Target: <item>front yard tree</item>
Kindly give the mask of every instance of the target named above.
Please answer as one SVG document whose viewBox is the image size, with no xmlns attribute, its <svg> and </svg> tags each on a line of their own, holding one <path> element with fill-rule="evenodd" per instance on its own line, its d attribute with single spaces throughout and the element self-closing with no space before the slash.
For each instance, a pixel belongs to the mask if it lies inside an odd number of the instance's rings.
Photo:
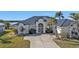
<svg viewBox="0 0 79 59">
<path fill-rule="evenodd" d="M 9 22 L 5 22 L 5 29 L 9 29 L 10 27 L 10 23 Z"/>
<path fill-rule="evenodd" d="M 57 21 L 55 17 L 51 17 L 52 22 L 51 22 L 54 26 L 55 24 L 55 34 L 57 39 L 59 39 L 59 36 L 57 30 Z"/>
<path fill-rule="evenodd" d="M 53 24 L 53 20 L 51 20 L 55 18 L 54 17 L 50 17 L 52 18 L 48 20 L 48 24 L 50 29 Z"/>
</svg>

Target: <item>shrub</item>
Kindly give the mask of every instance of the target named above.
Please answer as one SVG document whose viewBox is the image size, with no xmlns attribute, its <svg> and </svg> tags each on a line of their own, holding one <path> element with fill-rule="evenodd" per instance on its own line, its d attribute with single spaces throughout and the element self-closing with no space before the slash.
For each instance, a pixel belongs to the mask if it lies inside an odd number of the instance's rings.
<svg viewBox="0 0 79 59">
<path fill-rule="evenodd" d="M 53 33 L 53 30 L 47 28 L 46 31 L 46 33 Z"/>
<path fill-rule="evenodd" d="M 1 43 L 10 43 L 12 42 L 4 39 L 0 39 L 1 41 Z"/>
<path fill-rule="evenodd" d="M 2 39 L 2 43 L 11 43 L 11 41 L 3 40 Z"/>
<path fill-rule="evenodd" d="M 18 31 L 15 29 L 13 29 L 13 32 L 16 34 L 18 34 Z"/>
</svg>

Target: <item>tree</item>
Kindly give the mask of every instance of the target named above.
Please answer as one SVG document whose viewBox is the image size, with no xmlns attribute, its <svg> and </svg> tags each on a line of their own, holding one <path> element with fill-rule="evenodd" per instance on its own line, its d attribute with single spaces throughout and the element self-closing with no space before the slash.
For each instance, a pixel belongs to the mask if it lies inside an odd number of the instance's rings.
<svg viewBox="0 0 79 59">
<path fill-rule="evenodd" d="M 55 22 L 55 17 L 51 17 L 48 21 L 48 24 L 49 28 L 47 28 L 48 31 L 52 33 L 53 32 L 52 27 L 52 26 Z"/>
<path fill-rule="evenodd" d="M 58 18 L 59 20 L 64 19 L 63 13 L 61 11 L 57 11 L 55 15 L 55 18 Z M 56 32 L 55 30 L 56 34 L 55 32 L 57 38 L 60 39 L 57 31 L 57 20 L 55 19 L 56 22 L 54 23 L 56 24 L 55 26 Z"/>
<path fill-rule="evenodd" d="M 75 20 L 79 20 L 79 13 L 72 13 L 71 12 L 70 17 Z"/>
<path fill-rule="evenodd" d="M 79 22 L 78 24 L 79 20 L 78 22 L 79 18 L 79 13 L 72 13 L 71 12 L 70 17 L 76 21 L 77 27 L 78 32 L 79 30 Z"/>
<path fill-rule="evenodd" d="M 55 18 L 54 17 L 50 17 L 52 18 L 48 20 L 48 24 L 50 29 L 53 24 L 53 20 L 51 20 Z"/>
<path fill-rule="evenodd" d="M 52 23 L 51 21 L 52 25 L 55 25 L 55 32 L 56 38 L 59 38 L 57 30 L 57 21 L 55 17 L 51 17 L 51 19 Z"/>
<path fill-rule="evenodd" d="M 10 23 L 9 22 L 5 22 L 5 29 L 9 29 L 10 27 Z"/>
<path fill-rule="evenodd" d="M 4 20 L 0 19 L 0 22 L 3 23 L 4 23 Z"/>
<path fill-rule="evenodd" d="M 55 15 L 55 17 L 59 19 L 59 20 L 63 18 L 64 18 L 64 17 L 61 11 L 57 11 Z"/>
</svg>

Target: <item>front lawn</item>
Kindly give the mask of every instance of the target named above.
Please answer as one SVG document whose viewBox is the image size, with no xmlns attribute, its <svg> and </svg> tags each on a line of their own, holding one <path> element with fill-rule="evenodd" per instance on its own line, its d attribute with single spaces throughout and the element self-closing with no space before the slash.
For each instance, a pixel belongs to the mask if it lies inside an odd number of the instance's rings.
<svg viewBox="0 0 79 59">
<path fill-rule="evenodd" d="M 56 40 L 58 39 L 54 40 L 61 48 L 79 48 L 79 41 L 77 40 Z"/>
<path fill-rule="evenodd" d="M 30 46 L 30 41 L 28 40 L 23 40 L 23 36 L 21 36 L 15 35 L 13 31 L 12 30 L 8 30 L 4 32 L 6 34 L 0 35 L 0 48 L 29 48 Z M 9 41 L 9 43 L 3 43 L 1 42 L 6 42 L 7 41 Z M 3 39 L 4 41 L 2 41 Z"/>
</svg>

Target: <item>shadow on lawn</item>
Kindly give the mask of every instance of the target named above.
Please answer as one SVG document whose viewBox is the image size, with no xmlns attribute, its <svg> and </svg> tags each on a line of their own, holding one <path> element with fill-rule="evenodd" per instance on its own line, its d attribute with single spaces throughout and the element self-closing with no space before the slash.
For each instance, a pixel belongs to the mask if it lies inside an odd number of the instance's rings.
<svg viewBox="0 0 79 59">
<path fill-rule="evenodd" d="M 1 36 L 3 36 L 5 34 L 10 33 L 10 31 L 5 31 L 1 34 L 0 35 Z"/>
<path fill-rule="evenodd" d="M 79 45 L 79 41 L 77 40 L 66 40 L 64 41 L 68 41 L 70 45 Z"/>
</svg>

